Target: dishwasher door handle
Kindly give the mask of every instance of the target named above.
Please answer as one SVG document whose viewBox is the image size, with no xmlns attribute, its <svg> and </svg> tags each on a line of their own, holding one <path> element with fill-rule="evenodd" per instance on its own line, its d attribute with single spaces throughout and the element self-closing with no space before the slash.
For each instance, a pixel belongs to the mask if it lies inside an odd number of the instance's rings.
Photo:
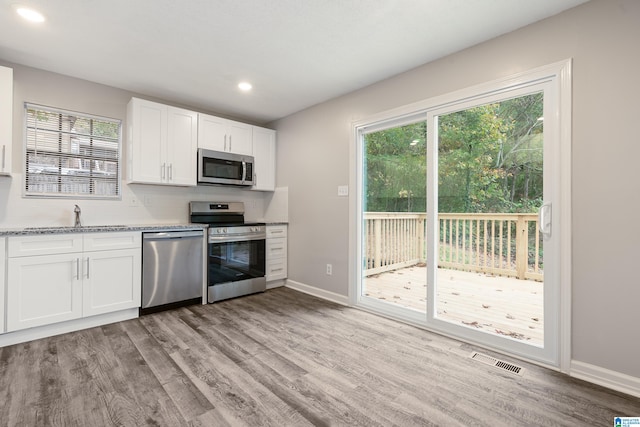
<svg viewBox="0 0 640 427">
<path fill-rule="evenodd" d="M 143 233 L 143 240 L 161 240 L 166 239 L 189 238 L 201 238 L 205 235 L 203 231 L 172 231 L 168 232 L 163 232 Z"/>
</svg>

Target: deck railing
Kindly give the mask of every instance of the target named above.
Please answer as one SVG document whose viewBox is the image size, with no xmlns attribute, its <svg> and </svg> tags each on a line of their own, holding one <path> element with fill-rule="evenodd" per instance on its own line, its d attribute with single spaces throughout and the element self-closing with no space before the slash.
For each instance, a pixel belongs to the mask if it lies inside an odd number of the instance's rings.
<svg viewBox="0 0 640 427">
<path fill-rule="evenodd" d="M 543 259 L 540 234 L 538 230 L 536 214 L 471 214 L 439 213 L 439 267 L 499 275 L 539 281 L 543 280 Z M 418 213 L 382 213 L 366 212 L 364 216 L 364 227 L 366 255 L 365 276 L 367 276 L 426 262 L 426 214 Z"/>
</svg>

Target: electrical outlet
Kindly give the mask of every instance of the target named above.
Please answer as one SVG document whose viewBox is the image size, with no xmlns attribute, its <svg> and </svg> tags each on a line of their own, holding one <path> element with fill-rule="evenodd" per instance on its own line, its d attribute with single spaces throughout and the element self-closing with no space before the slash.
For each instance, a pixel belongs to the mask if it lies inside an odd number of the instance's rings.
<svg viewBox="0 0 640 427">
<path fill-rule="evenodd" d="M 328 275 L 332 275 L 332 264 L 326 264 L 326 274 Z"/>
<path fill-rule="evenodd" d="M 348 196 L 348 186 L 344 185 L 340 185 L 342 186 L 338 186 L 338 196 Z"/>
</svg>

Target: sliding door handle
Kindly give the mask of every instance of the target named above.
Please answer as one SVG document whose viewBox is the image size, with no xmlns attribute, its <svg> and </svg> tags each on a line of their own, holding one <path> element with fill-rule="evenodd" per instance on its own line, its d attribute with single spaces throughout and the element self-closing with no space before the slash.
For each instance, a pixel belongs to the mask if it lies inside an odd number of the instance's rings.
<svg viewBox="0 0 640 427">
<path fill-rule="evenodd" d="M 552 219 L 551 221 L 552 210 L 552 206 L 550 202 L 546 202 L 539 208 L 538 217 L 538 225 L 540 233 L 545 237 L 550 237 L 551 235 Z"/>
</svg>

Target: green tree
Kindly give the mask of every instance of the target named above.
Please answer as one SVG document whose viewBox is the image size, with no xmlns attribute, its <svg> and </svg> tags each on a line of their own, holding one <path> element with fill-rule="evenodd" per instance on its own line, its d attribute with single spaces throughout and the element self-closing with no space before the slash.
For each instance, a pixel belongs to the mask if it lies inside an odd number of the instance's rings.
<svg viewBox="0 0 640 427">
<path fill-rule="evenodd" d="M 439 212 L 469 212 L 492 211 L 499 209 L 503 199 L 503 186 L 504 170 L 495 166 L 495 156 L 499 149 L 501 139 L 508 130 L 508 125 L 497 116 L 498 104 L 490 104 L 440 116 L 438 125 L 439 187 Z"/>
<path fill-rule="evenodd" d="M 366 206 L 366 211 L 397 212 L 425 212 L 426 208 L 426 122 L 421 122 L 404 126 L 384 130 L 367 134 L 364 139 L 365 146 Z"/>
<path fill-rule="evenodd" d="M 542 92 L 442 115 L 438 119 L 438 203 L 440 212 L 534 212 L 542 202 L 543 154 L 543 103 Z M 426 122 L 420 122 L 366 134 L 364 139 L 366 188 L 365 210 L 389 212 L 426 212 Z"/>
</svg>

